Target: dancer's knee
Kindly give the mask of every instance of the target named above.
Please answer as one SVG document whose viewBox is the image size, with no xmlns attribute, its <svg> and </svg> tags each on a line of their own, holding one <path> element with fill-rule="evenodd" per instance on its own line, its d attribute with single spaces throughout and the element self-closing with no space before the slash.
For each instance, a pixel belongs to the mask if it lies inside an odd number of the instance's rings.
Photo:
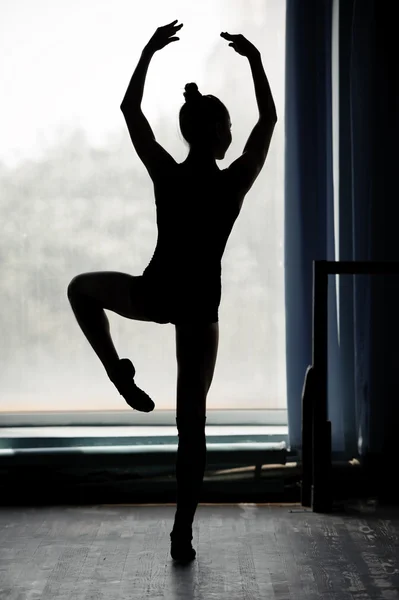
<svg viewBox="0 0 399 600">
<path fill-rule="evenodd" d="M 75 296 L 79 292 L 80 286 L 80 281 L 79 276 L 77 276 L 72 279 L 68 285 L 67 290 L 67 295 L 69 299 L 70 299 Z"/>
<path fill-rule="evenodd" d="M 204 426 L 206 418 L 206 396 L 204 395 L 192 393 L 191 395 L 187 396 L 179 395 L 177 401 L 176 420 L 180 423 L 182 427 L 199 427 Z"/>
<path fill-rule="evenodd" d="M 196 372 L 192 373 L 185 371 L 180 367 L 178 371 L 177 386 L 177 411 L 176 416 L 187 420 L 203 419 L 206 415 L 207 383 L 203 374 Z"/>
<path fill-rule="evenodd" d="M 205 411 L 198 410 L 198 412 L 194 411 L 189 412 L 187 411 L 183 411 L 177 412 L 176 421 L 178 431 L 180 435 L 184 435 L 191 436 L 194 438 L 199 435 L 203 435 L 205 431 L 206 419 Z"/>
</svg>

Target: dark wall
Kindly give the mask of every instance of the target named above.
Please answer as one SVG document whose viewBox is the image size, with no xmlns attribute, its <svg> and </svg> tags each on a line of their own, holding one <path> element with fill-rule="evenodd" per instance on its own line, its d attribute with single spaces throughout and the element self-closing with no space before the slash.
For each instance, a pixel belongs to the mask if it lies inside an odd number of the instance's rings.
<svg viewBox="0 0 399 600">
<path fill-rule="evenodd" d="M 379 0 L 340 0 L 340 227 L 344 234 L 341 240 L 341 258 L 363 260 L 399 261 L 399 215 L 397 174 L 398 170 L 398 123 L 399 101 L 397 31 L 393 3 Z M 399 276 L 356 277 L 358 289 L 354 294 L 354 313 L 360 323 L 360 329 L 356 333 L 354 368 L 356 409 L 362 411 L 362 398 L 367 403 L 363 428 L 367 440 L 365 456 L 377 467 L 376 473 L 389 474 L 389 467 L 393 465 L 399 422 Z"/>
<path fill-rule="evenodd" d="M 398 186 L 399 132 L 398 123 L 399 103 L 398 32 L 394 13 L 395 3 L 390 3 L 379 0 L 374 2 L 375 56 L 373 67 L 373 117 L 371 125 L 373 129 L 374 160 L 373 165 L 375 186 L 373 192 L 371 248 L 374 260 L 399 260 L 399 199 Z M 373 375 L 371 379 L 372 387 L 372 415 L 370 432 L 371 440 L 382 439 L 382 451 L 386 461 L 392 462 L 399 433 L 399 276 L 391 277 L 387 276 L 373 281 L 372 294 L 373 325 L 372 330 L 372 354 Z"/>
</svg>

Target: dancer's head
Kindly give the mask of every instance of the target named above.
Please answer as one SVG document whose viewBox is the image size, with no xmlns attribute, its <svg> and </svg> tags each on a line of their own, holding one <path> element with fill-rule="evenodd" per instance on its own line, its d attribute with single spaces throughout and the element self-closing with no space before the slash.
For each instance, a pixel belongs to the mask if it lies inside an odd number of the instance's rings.
<svg viewBox="0 0 399 600">
<path fill-rule="evenodd" d="M 190 152 L 198 156 L 211 154 L 216 159 L 220 160 L 224 158 L 226 152 L 232 141 L 230 115 L 225 105 L 216 97 L 212 95 L 202 95 L 199 91 L 196 83 L 190 83 L 185 85 L 185 90 L 184 94 L 186 101 L 180 109 L 179 118 L 180 128 L 183 136 L 190 147 Z"/>
</svg>

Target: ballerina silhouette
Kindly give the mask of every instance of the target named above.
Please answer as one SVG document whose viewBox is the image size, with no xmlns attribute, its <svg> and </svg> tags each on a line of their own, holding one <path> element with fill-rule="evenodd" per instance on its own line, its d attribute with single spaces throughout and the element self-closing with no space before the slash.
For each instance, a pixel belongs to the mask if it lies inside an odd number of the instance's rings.
<svg viewBox="0 0 399 600">
<path fill-rule="evenodd" d="M 220 170 L 215 161 L 224 158 L 232 140 L 230 115 L 225 105 L 213 95 L 201 95 L 195 82 L 185 85 L 185 101 L 179 113 L 180 130 L 190 149 L 185 162 L 178 163 L 157 141 L 141 109 L 144 84 L 149 64 L 154 53 L 180 38 L 172 36 L 183 26 L 174 21 L 158 29 L 144 48 L 121 105 L 133 145 L 153 181 L 157 214 L 158 239 L 152 259 L 140 277 L 112 271 L 83 273 L 73 278 L 68 287 L 68 298 L 79 325 L 119 392 L 133 409 L 148 413 L 154 409 L 154 401 L 134 383 L 135 369 L 129 358 L 120 359 L 112 341 L 105 308 L 129 319 L 175 325 L 177 372 L 177 395 L 176 418 L 179 440 L 176 464 L 177 506 L 173 530 L 170 535 L 172 543 L 171 554 L 174 559 L 191 560 L 197 555 L 191 545 L 193 521 L 198 502 L 206 464 L 206 442 L 205 438 L 206 400 L 214 374 L 219 340 L 218 310 L 221 298 L 221 261 L 228 239 L 245 197 L 264 165 L 277 118 L 275 106 L 259 52 L 243 35 L 220 33 L 235 51 L 248 59 L 252 72 L 260 117 L 247 142 L 242 155 L 226 169 Z"/>
</svg>

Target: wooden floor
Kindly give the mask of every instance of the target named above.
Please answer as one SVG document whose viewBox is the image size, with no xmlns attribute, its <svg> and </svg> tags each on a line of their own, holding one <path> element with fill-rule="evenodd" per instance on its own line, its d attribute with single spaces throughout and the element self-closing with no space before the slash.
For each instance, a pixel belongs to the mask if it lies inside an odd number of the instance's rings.
<svg viewBox="0 0 399 600">
<path fill-rule="evenodd" d="M 354 514 L 319 515 L 295 506 L 239 505 L 202 505 L 198 508 L 193 530 L 193 544 L 197 551 L 197 559 L 187 567 L 174 564 L 169 553 L 169 536 L 176 506 L 115 506 L 32 508 L 0 508 L 0 600 L 130 600 L 134 599 L 273 600 L 334 600 L 399 599 L 399 509 L 379 508 L 374 515 Z"/>
</svg>

